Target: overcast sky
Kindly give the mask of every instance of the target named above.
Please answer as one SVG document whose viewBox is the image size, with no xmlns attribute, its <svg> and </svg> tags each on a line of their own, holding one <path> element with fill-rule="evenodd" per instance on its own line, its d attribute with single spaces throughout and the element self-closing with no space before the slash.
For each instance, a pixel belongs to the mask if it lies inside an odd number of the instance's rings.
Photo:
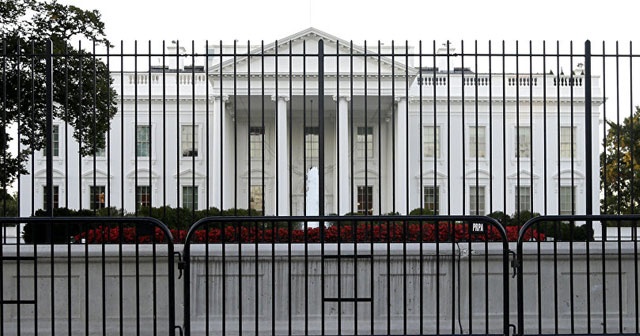
<svg viewBox="0 0 640 336">
<path fill-rule="evenodd" d="M 629 41 L 638 37 L 638 12 L 631 7 L 634 2 L 627 0 L 592 1 L 554 0 L 521 1 L 515 0 L 441 0 L 437 1 L 403 0 L 386 1 L 356 0 L 182 0 L 59 0 L 63 3 L 73 4 L 85 9 L 97 9 L 102 13 L 108 36 L 113 41 L 149 40 L 214 41 L 274 41 L 312 26 L 346 40 L 416 41 L 473 40 L 568 41 L 583 42 L 586 38 L 595 41 Z"/>
</svg>

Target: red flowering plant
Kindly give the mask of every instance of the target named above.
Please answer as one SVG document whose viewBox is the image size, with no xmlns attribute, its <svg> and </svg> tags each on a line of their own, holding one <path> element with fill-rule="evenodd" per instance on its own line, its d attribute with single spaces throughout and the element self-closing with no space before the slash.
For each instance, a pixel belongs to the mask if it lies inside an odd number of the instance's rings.
<svg viewBox="0 0 640 336">
<path fill-rule="evenodd" d="M 356 243 L 443 242 L 454 242 L 477 241 L 498 242 L 502 240 L 499 230 L 492 226 L 486 224 L 486 232 L 478 234 L 471 234 L 468 223 L 441 222 L 437 223 L 393 222 L 353 222 L 332 225 L 323 229 L 317 228 L 266 227 L 239 225 L 229 225 L 222 227 L 206 226 L 195 231 L 191 237 L 192 243 L 347 243 Z M 117 227 L 100 226 L 78 234 L 74 237 L 76 242 L 97 243 L 159 243 L 167 241 L 162 229 L 156 228 L 154 232 L 147 230 L 143 233 L 139 232 L 133 227 Z M 187 230 L 181 229 L 172 229 L 171 233 L 173 237 L 174 243 L 184 243 L 187 235 Z M 537 230 L 529 230 L 524 237 L 525 240 L 545 241 L 545 235 Z M 516 241 L 518 237 L 518 226 L 506 226 L 506 232 L 508 241 Z"/>
</svg>

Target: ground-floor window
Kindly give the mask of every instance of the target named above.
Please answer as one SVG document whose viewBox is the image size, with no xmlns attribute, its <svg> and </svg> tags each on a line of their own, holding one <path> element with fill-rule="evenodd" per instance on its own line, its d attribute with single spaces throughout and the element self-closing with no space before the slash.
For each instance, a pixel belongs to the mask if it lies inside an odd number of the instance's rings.
<svg viewBox="0 0 640 336">
<path fill-rule="evenodd" d="M 54 185 L 53 188 L 53 208 L 58 208 L 59 206 L 59 186 Z M 48 194 L 48 190 L 47 186 L 43 186 L 43 208 L 45 211 L 48 207 L 48 201 L 49 199 Z"/>
<path fill-rule="evenodd" d="M 264 194 L 263 193 L 263 189 L 264 189 L 262 185 L 252 185 L 250 188 L 250 209 L 258 212 L 262 212 L 263 210 L 263 203 L 264 205 L 263 198 Z"/>
<path fill-rule="evenodd" d="M 136 209 L 140 209 L 142 207 L 150 207 L 151 205 L 151 187 L 149 186 L 137 186 L 136 189 Z"/>
<path fill-rule="evenodd" d="M 559 201 L 560 199 L 559 208 L 559 215 L 573 215 L 575 212 L 575 186 L 561 186 L 559 190 Z"/>
<path fill-rule="evenodd" d="M 427 214 L 432 214 L 436 215 L 439 214 L 439 186 L 424 186 L 424 203 L 423 208 Z"/>
<path fill-rule="evenodd" d="M 183 196 L 182 199 L 183 200 L 182 205 L 183 208 L 193 210 L 197 210 L 198 208 L 198 186 L 183 186 L 182 189 Z"/>
<path fill-rule="evenodd" d="M 91 186 L 90 189 L 90 209 L 94 210 L 104 208 L 105 206 L 105 186 Z"/>
<path fill-rule="evenodd" d="M 485 186 L 470 186 L 470 215 L 486 215 L 485 208 Z"/>
<path fill-rule="evenodd" d="M 357 186 L 357 212 L 360 214 L 365 214 L 369 215 L 373 214 L 373 186 Z"/>
<path fill-rule="evenodd" d="M 531 186 L 516 186 L 515 204 L 516 208 L 515 210 L 519 212 L 526 211 L 531 211 Z"/>
</svg>

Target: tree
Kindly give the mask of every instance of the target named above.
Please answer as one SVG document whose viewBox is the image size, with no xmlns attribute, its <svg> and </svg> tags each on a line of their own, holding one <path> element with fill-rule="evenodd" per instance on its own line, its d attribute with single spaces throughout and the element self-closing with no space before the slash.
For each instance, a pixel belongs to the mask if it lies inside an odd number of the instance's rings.
<svg viewBox="0 0 640 336">
<path fill-rule="evenodd" d="M 107 66 L 93 53 L 71 44 L 70 39 L 89 40 L 99 46 L 109 46 L 99 12 L 83 10 L 75 6 L 58 4 L 56 0 L 3 0 L 0 5 L 0 103 L 0 189 L 4 189 L 20 174 L 28 173 L 23 164 L 32 151 L 44 149 L 46 143 L 46 74 L 46 60 L 47 40 L 52 42 L 54 117 L 63 120 L 74 128 L 73 138 L 80 143 L 80 155 L 90 155 L 105 146 L 105 134 L 109 128 L 109 122 L 116 112 L 116 92 L 111 88 L 112 80 Z M 20 144 L 20 149 L 11 151 L 9 146 L 16 136 Z M 8 128 L 15 125 L 17 134 L 10 134 Z M 93 50 L 93 44 L 88 42 L 89 47 Z"/>
<path fill-rule="evenodd" d="M 0 217 L 14 217 L 18 216 L 17 198 L 16 195 L 11 195 L 5 190 L 0 189 Z"/>
<path fill-rule="evenodd" d="M 607 214 L 624 214 L 637 213 L 640 208 L 640 108 L 636 107 L 635 113 L 623 120 L 620 125 L 612 121 L 607 121 L 608 128 L 604 142 L 605 150 L 600 156 L 601 164 L 600 172 L 601 176 L 601 187 L 605 194 L 601 202 L 601 212 Z"/>
</svg>

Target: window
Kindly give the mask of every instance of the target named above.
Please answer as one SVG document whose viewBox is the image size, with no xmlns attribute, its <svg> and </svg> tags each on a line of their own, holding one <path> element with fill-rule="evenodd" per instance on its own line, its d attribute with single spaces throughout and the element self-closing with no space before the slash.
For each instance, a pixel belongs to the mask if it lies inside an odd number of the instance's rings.
<svg viewBox="0 0 640 336">
<path fill-rule="evenodd" d="M 59 125 L 52 125 L 52 140 L 53 154 L 54 158 L 59 156 L 60 144 L 60 140 Z M 46 156 L 47 154 L 46 147 L 43 151 L 43 155 Z"/>
<path fill-rule="evenodd" d="M 518 158 L 531 158 L 531 128 L 528 126 L 518 126 L 516 136 L 517 141 L 516 146 L 517 149 L 515 155 Z"/>
<path fill-rule="evenodd" d="M 95 153 L 96 158 L 97 157 L 103 157 L 106 155 L 106 151 L 107 143 L 106 135 L 102 135 L 102 137 L 104 140 L 103 144 L 105 145 L 101 147 L 97 145 Z"/>
<path fill-rule="evenodd" d="M 575 127 L 560 127 L 560 157 L 567 159 L 574 158 L 576 151 L 576 146 L 575 137 L 576 131 Z"/>
<path fill-rule="evenodd" d="M 575 214 L 575 187 L 571 186 L 561 186 L 559 190 L 559 198 L 560 202 L 559 215 L 571 215 Z"/>
<path fill-rule="evenodd" d="M 150 155 L 151 144 L 150 139 L 150 125 L 139 125 L 136 129 L 136 157 L 149 157 Z"/>
<path fill-rule="evenodd" d="M 182 207 L 186 209 L 195 210 L 199 209 L 198 208 L 198 186 L 183 186 L 182 188 L 183 196 L 183 200 Z"/>
<path fill-rule="evenodd" d="M 151 187 L 149 186 L 137 186 L 136 189 L 136 209 L 139 209 L 143 207 L 151 207 Z"/>
<path fill-rule="evenodd" d="M 485 208 L 485 186 L 470 186 L 470 215 L 486 215 Z"/>
<path fill-rule="evenodd" d="M 319 127 L 305 127 L 305 160 L 307 167 L 317 166 L 319 157 Z"/>
<path fill-rule="evenodd" d="M 357 186 L 357 213 L 362 214 L 371 215 L 373 212 L 373 190 L 372 186 Z"/>
<path fill-rule="evenodd" d="M 94 210 L 104 208 L 105 206 L 105 186 L 91 186 L 90 189 L 90 209 Z"/>
<path fill-rule="evenodd" d="M 263 127 L 249 127 L 250 155 L 251 159 L 261 160 L 263 153 L 264 129 Z"/>
<path fill-rule="evenodd" d="M 423 191 L 424 193 L 424 204 L 423 208 L 427 214 L 432 214 L 436 215 L 439 214 L 439 190 L 438 186 L 425 186 Z"/>
<path fill-rule="evenodd" d="M 183 157 L 198 157 L 198 142 L 197 144 L 198 136 L 198 126 L 192 125 L 182 125 L 181 128 L 181 151 Z"/>
<path fill-rule="evenodd" d="M 469 151 L 470 157 L 475 158 L 486 158 L 486 126 L 471 126 L 469 129 Z"/>
<path fill-rule="evenodd" d="M 439 132 L 440 126 L 423 126 L 423 154 L 425 158 L 431 158 L 440 157 L 440 136 Z"/>
<path fill-rule="evenodd" d="M 374 153 L 373 146 L 373 127 L 357 127 L 356 149 L 357 157 L 362 158 L 372 158 Z"/>
<path fill-rule="evenodd" d="M 516 188 L 516 197 L 515 199 L 516 211 L 531 211 L 531 186 L 520 186 Z"/>
<path fill-rule="evenodd" d="M 263 207 L 263 186 L 261 185 L 252 185 L 250 188 L 250 209 L 254 211 L 256 211 L 262 213 Z"/>
<path fill-rule="evenodd" d="M 58 208 L 59 206 L 59 186 L 54 185 L 53 188 L 53 208 Z M 48 190 L 46 186 L 43 186 L 43 208 L 45 211 L 48 207 Z"/>
</svg>

